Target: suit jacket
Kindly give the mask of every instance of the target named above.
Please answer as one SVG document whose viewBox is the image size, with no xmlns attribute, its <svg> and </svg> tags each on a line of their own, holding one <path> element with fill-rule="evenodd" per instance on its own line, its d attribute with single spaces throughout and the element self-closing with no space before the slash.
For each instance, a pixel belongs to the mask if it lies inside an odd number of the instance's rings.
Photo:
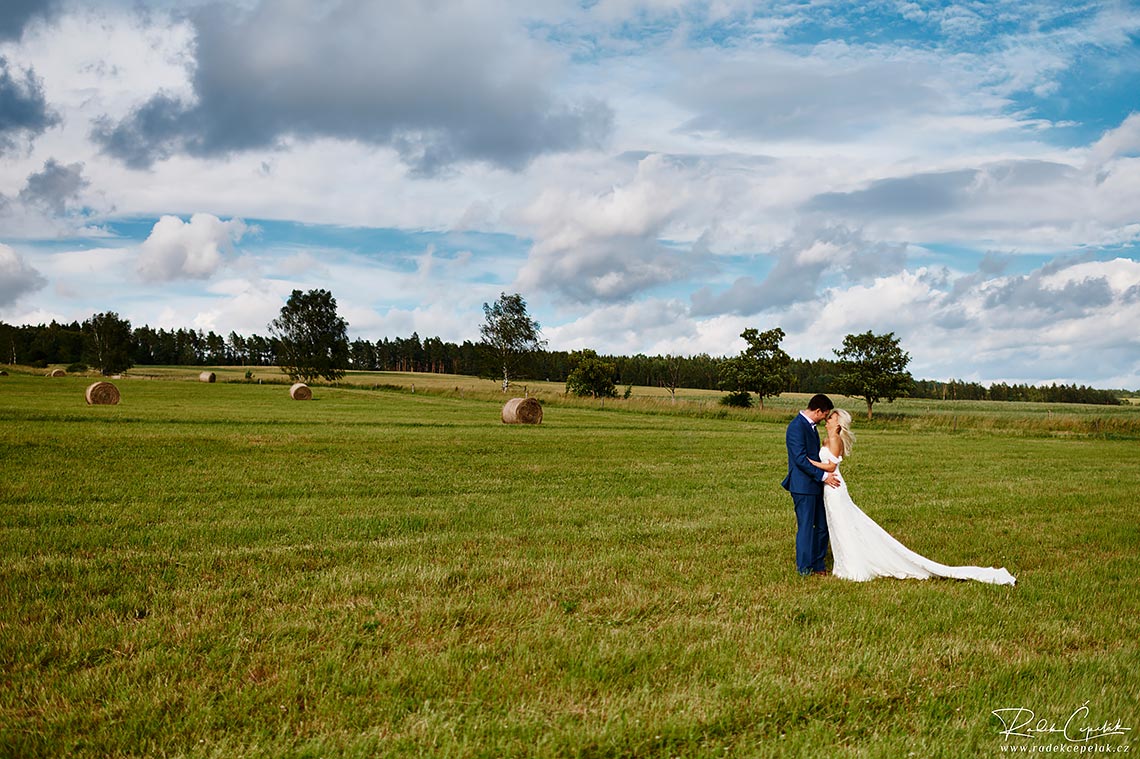
<svg viewBox="0 0 1140 759">
<path fill-rule="evenodd" d="M 819 460 L 820 441 L 816 426 L 804 417 L 802 413 L 797 413 L 796 417 L 788 424 L 786 435 L 786 444 L 788 456 L 788 473 L 781 485 L 792 493 L 822 494 L 824 472 L 811 464 L 808 459 Z"/>
</svg>

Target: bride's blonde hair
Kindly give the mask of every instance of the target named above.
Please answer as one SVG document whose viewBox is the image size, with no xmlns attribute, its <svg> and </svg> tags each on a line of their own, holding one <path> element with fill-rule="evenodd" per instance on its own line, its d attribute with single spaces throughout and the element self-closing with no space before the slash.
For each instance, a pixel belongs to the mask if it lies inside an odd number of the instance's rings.
<svg viewBox="0 0 1140 759">
<path fill-rule="evenodd" d="M 839 427 L 838 432 L 841 443 L 844 457 L 851 454 L 855 441 L 855 436 L 851 428 L 852 418 L 849 412 L 843 409 L 834 409 L 830 414 L 839 417 Z"/>
</svg>

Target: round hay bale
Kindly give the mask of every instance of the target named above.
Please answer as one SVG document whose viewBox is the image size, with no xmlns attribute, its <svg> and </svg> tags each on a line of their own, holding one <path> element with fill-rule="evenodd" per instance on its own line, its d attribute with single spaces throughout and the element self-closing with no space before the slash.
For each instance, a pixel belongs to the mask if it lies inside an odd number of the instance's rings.
<svg viewBox="0 0 1140 759">
<path fill-rule="evenodd" d="M 290 396 L 293 400 L 312 400 L 312 391 L 306 384 L 299 382 L 292 385 L 289 392 Z"/>
<path fill-rule="evenodd" d="M 62 377 L 66 376 L 66 372 L 62 369 L 57 368 L 49 371 L 47 376 L 52 377 Z"/>
<path fill-rule="evenodd" d="M 506 424 L 540 424 L 543 416 L 542 407 L 538 400 L 532 397 L 525 398 L 514 398 L 507 401 L 502 410 L 502 421 Z"/>
<path fill-rule="evenodd" d="M 201 382 L 210 383 L 214 383 L 216 380 L 216 373 L 208 371 L 200 372 L 199 379 Z"/>
<path fill-rule="evenodd" d="M 117 388 L 114 384 L 104 381 L 100 381 L 92 384 L 86 389 L 86 400 L 88 405 L 115 405 L 119 403 L 120 399 L 120 394 Z"/>
</svg>

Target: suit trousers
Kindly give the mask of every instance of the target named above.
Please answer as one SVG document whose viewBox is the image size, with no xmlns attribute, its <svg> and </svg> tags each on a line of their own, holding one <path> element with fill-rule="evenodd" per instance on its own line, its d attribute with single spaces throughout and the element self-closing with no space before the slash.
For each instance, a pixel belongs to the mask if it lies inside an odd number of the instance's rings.
<svg viewBox="0 0 1140 759">
<path fill-rule="evenodd" d="M 797 522 L 796 545 L 796 559 L 797 571 L 803 576 L 815 571 L 822 571 L 826 569 L 825 561 L 828 544 L 828 533 L 822 492 L 816 494 L 792 493 Z"/>
</svg>

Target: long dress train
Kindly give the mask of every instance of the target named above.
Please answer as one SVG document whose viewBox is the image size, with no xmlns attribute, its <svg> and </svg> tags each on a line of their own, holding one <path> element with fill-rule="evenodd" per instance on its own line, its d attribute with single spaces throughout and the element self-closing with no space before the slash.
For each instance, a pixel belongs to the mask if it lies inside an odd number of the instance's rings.
<svg viewBox="0 0 1140 759">
<path fill-rule="evenodd" d="M 832 573 L 839 578 L 856 581 L 866 581 L 879 577 L 926 579 L 936 577 L 978 581 L 987 583 L 1014 585 L 1016 578 L 1004 568 L 991 568 L 971 566 L 947 566 L 926 558 L 907 548 L 862 511 L 852 500 L 838 468 L 842 458 L 835 456 L 825 445 L 820 452 L 822 462 L 836 462 L 835 474 L 841 478 L 840 487 L 825 486 L 824 495 L 827 522 L 834 562 Z"/>
</svg>

